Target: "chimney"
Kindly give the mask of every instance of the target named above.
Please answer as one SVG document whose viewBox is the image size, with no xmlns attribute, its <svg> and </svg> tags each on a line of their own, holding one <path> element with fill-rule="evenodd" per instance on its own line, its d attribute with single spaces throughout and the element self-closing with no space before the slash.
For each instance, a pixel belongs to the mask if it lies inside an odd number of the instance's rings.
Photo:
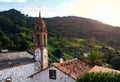
<svg viewBox="0 0 120 82">
<path fill-rule="evenodd" d="M 60 58 L 60 63 L 63 63 L 63 58 Z"/>
</svg>

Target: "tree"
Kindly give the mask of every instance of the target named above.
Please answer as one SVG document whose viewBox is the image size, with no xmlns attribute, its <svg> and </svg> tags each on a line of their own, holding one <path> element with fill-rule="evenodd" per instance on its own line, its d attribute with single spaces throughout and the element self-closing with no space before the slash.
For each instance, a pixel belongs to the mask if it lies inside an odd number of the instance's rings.
<svg viewBox="0 0 120 82">
<path fill-rule="evenodd" d="M 60 49 L 56 49 L 54 53 L 55 57 L 61 58 L 63 54 L 62 50 Z"/>
<path fill-rule="evenodd" d="M 4 48 L 9 48 L 13 46 L 14 46 L 13 42 L 8 38 L 4 32 L 0 31 L 0 45 L 1 49 Z"/>
<path fill-rule="evenodd" d="M 12 32 L 14 28 L 13 29 L 13 24 L 9 18 L 2 16 L 0 16 L 0 26 L 3 31 L 8 34 L 11 30 Z"/>
<path fill-rule="evenodd" d="M 116 56 L 118 57 L 114 57 L 111 61 L 111 65 L 114 66 L 112 67 L 118 70 L 120 70 L 120 56 Z"/>
<path fill-rule="evenodd" d="M 91 51 L 87 58 L 87 63 L 91 65 L 92 66 L 97 65 L 101 65 L 102 63 L 102 61 L 103 53 L 98 51 Z"/>
</svg>

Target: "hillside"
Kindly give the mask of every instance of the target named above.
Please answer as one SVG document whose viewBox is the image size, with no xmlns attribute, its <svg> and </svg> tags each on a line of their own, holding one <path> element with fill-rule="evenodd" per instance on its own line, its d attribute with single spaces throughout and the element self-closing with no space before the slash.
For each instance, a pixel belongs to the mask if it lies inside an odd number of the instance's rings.
<svg viewBox="0 0 120 82">
<path fill-rule="evenodd" d="M 95 20 L 79 17 L 69 16 L 67 17 L 62 17 L 44 18 L 44 19 L 46 23 L 47 29 L 48 27 L 49 36 L 58 37 L 76 38 L 80 38 L 87 39 L 92 42 L 95 43 L 105 45 L 109 45 L 115 48 L 119 49 L 120 47 L 120 41 L 119 43 L 120 37 L 119 38 L 120 32 L 120 28 L 118 27 L 111 26 L 100 22 Z M 15 37 L 21 39 L 26 39 L 23 41 L 25 41 L 23 45 L 26 44 L 27 46 L 23 49 L 28 48 L 32 46 L 31 40 L 32 42 L 32 29 L 34 28 L 34 24 L 37 18 L 30 17 L 26 15 L 26 16 L 19 11 L 15 10 L 16 9 L 11 9 L 11 10 L 0 12 L 0 31 L 1 37 L 6 36 L 3 39 L 6 39 L 6 41 L 8 40 L 7 44 L 8 43 L 11 44 L 11 43 L 13 44 L 12 47 L 18 46 L 18 44 L 14 41 L 13 40 Z M 27 36 L 28 33 L 31 36 Z M 2 42 L 2 37 L 0 41 L 1 42 Z M 31 45 L 28 44 L 28 40 L 29 42 Z M 8 49 L 8 46 L 7 47 Z"/>
<path fill-rule="evenodd" d="M 63 37 L 81 38 L 89 39 L 90 40 L 94 42 L 97 42 L 99 45 L 99 43 L 101 44 L 110 45 L 117 48 L 120 46 L 120 41 L 119 43 L 120 37 L 119 38 L 120 32 L 120 28 L 118 27 L 111 26 L 106 24 L 104 24 L 98 21 L 90 19 L 78 17 L 72 17 L 68 16 L 70 17 L 62 17 L 46 18 L 45 20 L 47 24 L 48 29 L 51 34 L 54 34 L 57 30 L 57 33 L 59 33 L 63 35 Z"/>
</svg>

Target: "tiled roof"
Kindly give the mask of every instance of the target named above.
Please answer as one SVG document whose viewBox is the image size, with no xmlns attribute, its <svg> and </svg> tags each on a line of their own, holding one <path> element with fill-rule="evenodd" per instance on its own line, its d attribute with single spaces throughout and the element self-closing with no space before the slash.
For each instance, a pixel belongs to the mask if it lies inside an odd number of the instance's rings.
<svg viewBox="0 0 120 82">
<path fill-rule="evenodd" d="M 20 52 L 6 53 L 0 53 L 0 70 L 6 68 L 12 67 L 25 64 L 32 63 L 34 62 L 33 57 L 32 55 L 27 52 L 23 51 L 25 52 Z"/>
<path fill-rule="evenodd" d="M 90 66 L 84 63 L 80 60 L 76 58 L 71 60 L 65 61 L 62 63 L 54 63 L 53 66 L 54 66 L 63 72 L 72 77 L 75 79 L 77 79 L 77 76 L 82 74 L 86 71 L 90 70 L 92 68 Z"/>
<path fill-rule="evenodd" d="M 95 66 L 88 72 L 115 72 L 120 73 L 120 71 L 108 68 L 99 66 Z"/>
</svg>

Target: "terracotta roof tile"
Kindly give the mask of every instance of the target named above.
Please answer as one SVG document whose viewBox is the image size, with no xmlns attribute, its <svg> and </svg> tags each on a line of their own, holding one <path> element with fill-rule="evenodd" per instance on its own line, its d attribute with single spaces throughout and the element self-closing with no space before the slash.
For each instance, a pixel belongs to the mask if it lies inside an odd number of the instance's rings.
<svg viewBox="0 0 120 82">
<path fill-rule="evenodd" d="M 86 71 L 90 70 L 92 68 L 90 66 L 84 63 L 80 60 L 76 58 L 71 60 L 65 61 L 62 63 L 54 63 L 53 66 L 54 66 L 62 71 L 75 79 L 77 79 L 77 76 L 82 74 Z"/>
<path fill-rule="evenodd" d="M 95 66 L 88 72 L 115 72 L 120 73 L 120 71 L 108 68 L 99 66 Z"/>
</svg>

